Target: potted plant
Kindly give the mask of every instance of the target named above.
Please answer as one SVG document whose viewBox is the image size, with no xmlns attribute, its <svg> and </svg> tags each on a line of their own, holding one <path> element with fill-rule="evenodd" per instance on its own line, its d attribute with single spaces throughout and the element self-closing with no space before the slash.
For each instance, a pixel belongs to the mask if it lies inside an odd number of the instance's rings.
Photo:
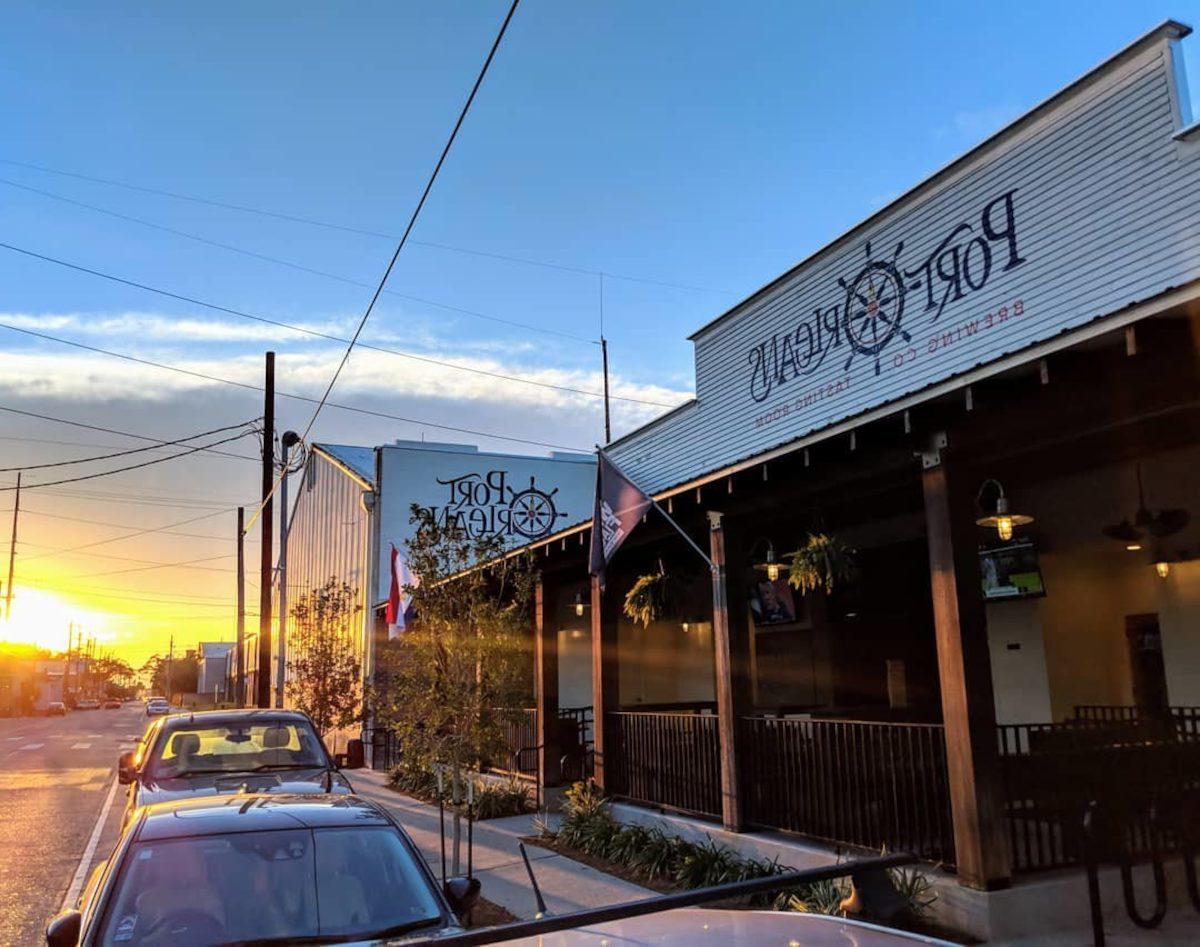
<svg viewBox="0 0 1200 947">
<path fill-rule="evenodd" d="M 669 616 L 673 611 L 676 604 L 675 583 L 659 561 L 659 571 L 639 576 L 625 597 L 622 611 L 629 619 L 646 627 L 653 622 Z"/>
<path fill-rule="evenodd" d="M 828 593 L 838 584 L 850 582 L 857 573 L 854 550 L 835 535 L 820 532 L 809 533 L 803 546 L 788 554 L 791 560 L 788 578 L 789 584 L 804 593 L 822 590 Z"/>
</svg>

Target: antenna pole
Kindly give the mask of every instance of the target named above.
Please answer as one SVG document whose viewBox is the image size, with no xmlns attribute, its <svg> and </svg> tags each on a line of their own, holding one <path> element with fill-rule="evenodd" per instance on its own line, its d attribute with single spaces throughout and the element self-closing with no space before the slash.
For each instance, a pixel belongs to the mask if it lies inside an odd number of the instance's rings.
<svg viewBox="0 0 1200 947">
<path fill-rule="evenodd" d="M 609 373 L 607 340 L 602 337 L 600 341 L 602 351 L 604 406 L 605 430 L 605 444 L 612 441 L 609 390 Z"/>
</svg>

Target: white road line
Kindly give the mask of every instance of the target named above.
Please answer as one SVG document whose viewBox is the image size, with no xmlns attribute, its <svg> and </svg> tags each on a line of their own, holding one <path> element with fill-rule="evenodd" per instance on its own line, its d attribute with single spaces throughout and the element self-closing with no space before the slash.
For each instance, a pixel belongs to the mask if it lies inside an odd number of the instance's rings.
<svg viewBox="0 0 1200 947">
<path fill-rule="evenodd" d="M 60 911 L 73 909 L 79 897 L 102 833 L 103 827 L 112 804 L 118 785 L 118 776 L 114 775 L 110 789 L 103 804 L 92 832 L 65 896 Z"/>
<path fill-rule="evenodd" d="M 25 751 L 34 750 L 42 748 L 45 744 L 41 742 L 33 742 L 17 748 L 20 750 Z"/>
<path fill-rule="evenodd" d="M 70 749 L 75 750 L 85 750 L 90 748 L 92 744 L 90 743 L 77 743 L 72 745 Z"/>
<path fill-rule="evenodd" d="M 118 749 L 122 751 L 131 750 L 136 749 L 137 744 L 133 743 L 125 743 L 119 745 Z"/>
<path fill-rule="evenodd" d="M 18 741 L 26 738 L 22 736 L 12 736 L 4 738 L 8 741 Z"/>
</svg>

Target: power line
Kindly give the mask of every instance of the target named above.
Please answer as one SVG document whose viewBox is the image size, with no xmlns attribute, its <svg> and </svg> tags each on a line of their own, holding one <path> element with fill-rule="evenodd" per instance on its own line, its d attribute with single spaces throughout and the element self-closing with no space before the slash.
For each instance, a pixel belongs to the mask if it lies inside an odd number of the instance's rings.
<svg viewBox="0 0 1200 947">
<path fill-rule="evenodd" d="M 179 459 L 204 450 L 209 446 L 215 446 L 232 442 L 247 436 L 254 432 L 245 431 L 235 436 L 216 441 L 211 445 L 202 445 L 165 457 L 156 458 L 138 463 L 85 475 L 45 482 L 25 484 L 25 489 L 33 489 L 48 486 L 56 486 L 95 479 L 109 476 Z M 16 491 L 17 487 L 0 487 L 0 492 Z"/>
<path fill-rule="evenodd" d="M 155 188 L 4 158 L 0 158 L 0 163 L 46 173 L 204 205 L 342 232 L 382 239 L 395 240 L 397 235 L 337 224 L 308 217 L 289 214 Z M 570 265 L 422 240 L 411 240 L 413 244 L 430 248 L 591 276 L 599 276 L 601 271 L 574 265 Z M 604 276 L 620 280 L 712 294 L 729 296 L 738 295 L 732 291 L 618 273 L 605 269 Z"/>
<path fill-rule="evenodd" d="M 127 529 L 129 524 L 119 523 L 114 523 L 34 510 L 22 506 L 21 514 L 39 517 L 44 517 L 84 524 L 123 529 Z M 209 534 L 202 534 L 170 531 L 169 535 L 173 537 L 190 538 L 226 542 L 229 538 L 224 535 L 220 536 Z M 247 537 L 245 542 L 258 542 L 254 538 Z M 0 515 L 11 512 L 11 508 L 7 510 L 0 510 Z M 57 551 L 68 551 L 63 548 Z"/>
<path fill-rule="evenodd" d="M 210 382 L 223 384 L 251 391 L 262 392 L 262 387 L 139 357 L 50 335 L 45 333 L 0 322 L 0 327 L 29 336 L 155 368 L 174 372 Z M 475 430 L 401 416 L 333 402 L 323 402 L 329 407 L 349 412 L 469 435 L 570 451 L 579 451 L 581 448 Z M 313 404 L 322 404 L 318 399 L 277 390 L 276 396 Z"/>
<path fill-rule="evenodd" d="M 132 438 L 137 440 L 150 441 L 159 446 L 169 446 L 177 442 L 163 440 L 146 435 L 106 427 L 15 408 L 0 405 L 0 411 L 41 420 L 49 421 L 75 427 Z M 221 451 L 211 450 L 215 454 L 258 462 L 257 458 Z M 235 425 L 218 430 L 232 429 L 238 427 L 257 422 L 261 418 L 255 418 L 240 425 Z M 51 339 L 56 342 L 64 340 Z M 17 328 L 15 331 L 24 331 Z"/>
<path fill-rule="evenodd" d="M 63 552 L 74 552 L 148 534 L 166 532 L 173 528 L 186 525 L 229 512 L 233 512 L 233 508 L 225 508 L 218 511 L 206 513 L 184 520 L 156 527 L 143 528 L 118 536 L 92 542 L 69 548 Z M 25 562 L 46 558 L 48 554 L 25 558 Z"/>
<path fill-rule="evenodd" d="M 265 254 L 137 217 L 2 178 L 0 184 L 6 185 L 101 214 L 254 259 L 350 285 L 371 289 L 372 284 L 346 276 Z M 571 333 L 452 306 L 435 301 L 387 290 L 389 295 L 457 312 L 524 330 L 547 334 L 587 344 L 596 344 L 593 340 Z"/>
<path fill-rule="evenodd" d="M 19 539 L 18 545 L 43 550 L 63 556 L 81 556 L 119 562 L 127 562 L 158 566 L 170 566 L 176 563 L 169 563 L 158 560 L 146 559 L 85 551 L 75 552 L 69 550 L 65 547 L 48 546 Z M 228 554 L 223 558 L 230 558 L 234 554 Z"/>
<path fill-rule="evenodd" d="M 32 470 L 66 466 L 117 458 L 159 449 L 163 446 L 172 446 L 181 444 L 218 433 L 245 427 L 252 422 L 247 421 L 234 425 L 229 425 L 170 441 L 165 441 L 158 445 L 127 449 L 106 454 L 55 462 L 9 467 L 0 467 L 0 473 Z"/>
<path fill-rule="evenodd" d="M 154 565 L 90 573 L 86 573 L 76 577 L 81 579 L 128 574 L 168 568 L 188 568 L 201 571 L 232 573 L 236 570 L 205 567 L 198 564 L 226 559 L 230 558 L 232 554 L 224 554 L 216 556 L 204 557 L 172 563 L 159 563 Z"/>
<path fill-rule="evenodd" d="M 0 247 L 42 261 L 152 293 L 234 316 L 328 341 L 346 344 L 352 340 L 329 333 L 205 301 L 195 297 L 187 296 L 36 252 L 11 244 L 0 242 Z M 517 383 L 596 398 L 604 398 L 603 393 L 545 382 L 468 366 L 367 342 L 359 342 L 360 347 L 385 354 L 433 365 L 450 370 L 465 372 Z M 674 407 L 674 405 L 612 394 L 611 399 L 660 407 Z M 370 288 L 368 284 L 352 281 L 356 285 Z"/>
</svg>

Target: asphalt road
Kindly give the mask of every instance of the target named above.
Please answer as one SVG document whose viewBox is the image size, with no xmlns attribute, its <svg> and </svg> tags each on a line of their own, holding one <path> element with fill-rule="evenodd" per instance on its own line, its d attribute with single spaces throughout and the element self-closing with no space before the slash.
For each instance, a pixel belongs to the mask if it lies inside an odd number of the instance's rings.
<svg viewBox="0 0 1200 947">
<path fill-rule="evenodd" d="M 74 711 L 64 717 L 0 718 L 0 944 L 24 947 L 44 943 L 44 925 L 60 908 L 99 821 L 101 828 L 92 862 L 105 856 L 116 837 L 125 794 L 119 789 L 111 795 L 111 806 L 101 812 L 114 783 L 117 757 L 122 749 L 132 748 L 147 722 L 142 703 L 132 703 L 119 710 Z"/>
</svg>

